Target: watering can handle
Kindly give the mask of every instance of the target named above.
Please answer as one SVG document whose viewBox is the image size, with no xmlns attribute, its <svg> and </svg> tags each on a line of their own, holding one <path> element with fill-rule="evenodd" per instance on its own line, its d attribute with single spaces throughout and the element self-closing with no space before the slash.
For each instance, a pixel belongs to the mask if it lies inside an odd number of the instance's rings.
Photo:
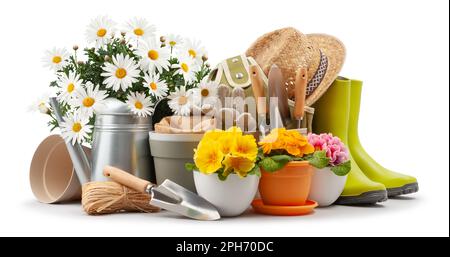
<svg viewBox="0 0 450 257">
<path fill-rule="evenodd" d="M 114 167 L 108 166 L 106 166 L 103 171 L 103 175 L 111 179 L 116 182 L 133 189 L 139 192 L 147 193 L 147 189 L 149 185 L 151 185 L 152 184 L 148 181 L 144 180 L 130 174 L 120 169 Z"/>
<path fill-rule="evenodd" d="M 89 160 L 80 143 L 71 144 L 70 142 L 66 141 L 66 145 L 75 170 L 78 178 L 81 184 L 84 184 L 90 181 L 91 168 Z M 61 126 L 64 121 L 63 117 L 62 117 L 59 103 L 56 97 L 50 97 L 49 101 L 52 108 L 58 124 Z"/>
</svg>

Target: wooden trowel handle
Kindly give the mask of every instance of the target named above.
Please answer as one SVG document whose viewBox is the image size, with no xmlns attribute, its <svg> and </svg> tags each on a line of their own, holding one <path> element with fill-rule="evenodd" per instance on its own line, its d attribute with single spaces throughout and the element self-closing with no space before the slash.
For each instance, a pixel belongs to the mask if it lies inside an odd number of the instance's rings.
<svg viewBox="0 0 450 257">
<path fill-rule="evenodd" d="M 148 181 L 141 179 L 126 172 L 117 168 L 109 166 L 106 166 L 103 171 L 103 175 L 111 179 L 116 182 L 125 186 L 133 189 L 139 192 L 147 193 L 146 192 L 147 187 L 152 183 Z"/>
<path fill-rule="evenodd" d="M 257 113 L 260 114 L 266 114 L 267 112 L 264 87 L 262 83 L 262 78 L 261 80 L 259 68 L 257 65 L 251 65 L 249 71 L 250 69 L 250 74 L 252 86 L 253 93 L 256 101 L 257 107 Z"/>
<path fill-rule="evenodd" d="M 295 85 L 295 101 L 294 116 L 297 120 L 303 118 L 304 113 L 305 101 L 306 94 L 307 80 L 308 80 L 307 75 L 307 69 L 305 68 L 300 68 L 297 72 L 296 76 Z"/>
</svg>

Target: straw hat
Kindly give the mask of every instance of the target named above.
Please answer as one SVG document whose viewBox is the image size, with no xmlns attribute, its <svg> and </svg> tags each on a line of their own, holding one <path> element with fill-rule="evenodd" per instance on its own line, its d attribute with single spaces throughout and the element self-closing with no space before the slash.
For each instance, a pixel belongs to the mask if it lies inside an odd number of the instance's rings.
<svg viewBox="0 0 450 257">
<path fill-rule="evenodd" d="M 310 106 L 322 96 L 337 77 L 343 65 L 345 58 L 345 48 L 342 42 L 332 36 L 324 34 L 303 34 L 294 28 L 284 28 L 266 34 L 257 39 L 247 51 L 245 55 L 253 57 L 267 75 L 271 66 L 274 64 L 281 68 L 286 85 L 288 87 L 290 99 L 294 96 L 293 88 L 295 79 L 296 72 L 300 67 L 308 67 L 308 80 L 306 105 Z"/>
</svg>

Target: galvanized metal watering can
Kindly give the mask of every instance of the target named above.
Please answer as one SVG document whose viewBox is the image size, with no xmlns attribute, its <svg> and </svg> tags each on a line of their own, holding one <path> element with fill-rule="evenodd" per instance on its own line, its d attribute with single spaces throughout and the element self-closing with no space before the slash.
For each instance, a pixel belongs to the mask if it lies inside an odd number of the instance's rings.
<svg viewBox="0 0 450 257">
<path fill-rule="evenodd" d="M 114 166 L 126 170 L 133 175 L 154 182 L 155 178 L 153 166 L 153 160 L 150 153 L 149 140 L 149 132 L 151 128 L 151 117 L 139 117 L 130 113 L 127 106 L 118 100 L 107 100 L 107 107 L 104 112 L 97 114 L 96 119 L 92 147 L 92 159 L 90 162 L 79 143 L 74 145 L 66 143 L 70 155 L 76 172 L 81 184 L 91 181 L 104 181 L 108 179 L 103 176 L 103 168 L 106 166 Z M 59 104 L 56 98 L 51 98 L 50 103 L 59 122 L 63 122 L 59 107 Z"/>
</svg>

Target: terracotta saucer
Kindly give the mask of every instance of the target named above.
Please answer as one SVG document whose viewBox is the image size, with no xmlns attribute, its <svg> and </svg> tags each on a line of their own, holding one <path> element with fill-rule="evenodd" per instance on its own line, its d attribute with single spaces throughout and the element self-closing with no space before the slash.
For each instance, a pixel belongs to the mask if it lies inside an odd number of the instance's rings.
<svg viewBox="0 0 450 257">
<path fill-rule="evenodd" d="M 317 202 L 311 200 L 307 200 L 306 204 L 301 206 L 283 206 L 265 205 L 261 199 L 257 199 L 252 202 L 252 206 L 256 212 L 267 215 L 284 216 L 296 216 L 305 215 L 313 212 L 314 208 L 318 206 Z"/>
</svg>

